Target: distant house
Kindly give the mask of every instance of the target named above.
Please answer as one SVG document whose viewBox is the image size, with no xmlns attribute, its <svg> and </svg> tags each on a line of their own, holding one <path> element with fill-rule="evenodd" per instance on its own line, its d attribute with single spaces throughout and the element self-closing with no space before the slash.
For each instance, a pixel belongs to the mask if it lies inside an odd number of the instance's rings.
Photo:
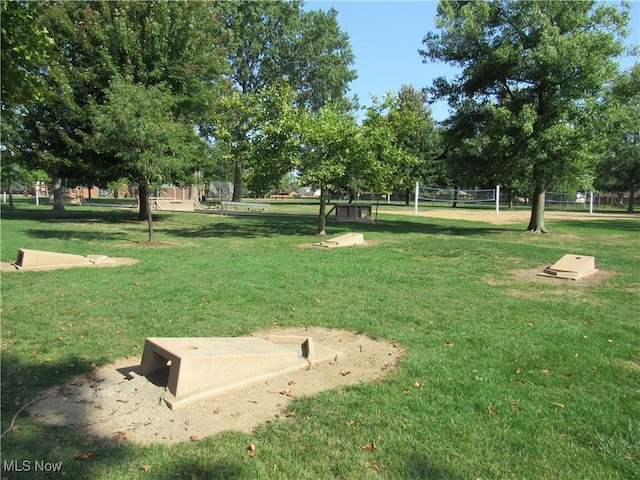
<svg viewBox="0 0 640 480">
<path fill-rule="evenodd" d="M 627 192 L 606 192 L 602 193 L 597 196 L 597 205 L 602 206 L 626 206 L 629 204 L 630 194 L 629 190 Z M 635 192 L 634 204 L 638 204 L 640 201 L 640 192 Z"/>
<path fill-rule="evenodd" d="M 320 197 L 321 193 L 321 190 L 310 187 L 302 187 L 297 192 L 300 197 Z"/>
</svg>

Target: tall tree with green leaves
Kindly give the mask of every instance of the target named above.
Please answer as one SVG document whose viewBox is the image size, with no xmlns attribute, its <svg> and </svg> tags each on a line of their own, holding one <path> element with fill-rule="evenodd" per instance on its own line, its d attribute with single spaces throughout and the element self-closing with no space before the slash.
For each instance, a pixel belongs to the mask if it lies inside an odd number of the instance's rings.
<svg viewBox="0 0 640 480">
<path fill-rule="evenodd" d="M 410 85 L 402 85 L 396 96 L 394 104 L 389 113 L 389 120 L 392 124 L 397 136 L 397 145 L 405 154 L 406 161 L 401 165 L 394 180 L 394 188 L 405 192 L 405 202 L 408 206 L 410 199 L 410 193 L 414 188 L 417 181 L 423 184 L 436 183 L 442 175 L 441 156 L 443 151 L 440 130 L 433 119 L 426 92 L 417 89 Z M 409 161 L 415 157 L 415 162 Z"/>
<path fill-rule="evenodd" d="M 640 64 L 635 64 L 633 67 L 621 73 L 615 80 L 605 94 L 603 105 L 605 114 L 598 133 L 605 139 L 604 144 L 605 150 L 602 158 L 597 167 L 596 185 L 601 189 L 611 191 L 629 192 L 629 202 L 627 206 L 627 213 L 633 213 L 636 193 L 640 190 Z"/>
<path fill-rule="evenodd" d="M 0 80 L 2 115 L 6 115 L 14 109 L 42 100 L 44 96 L 44 83 L 39 75 L 39 71 L 49 60 L 53 51 L 54 42 L 47 29 L 41 22 L 39 16 L 44 6 L 39 2 L 29 2 L 2 0 L 0 4 L 1 54 Z"/>
<path fill-rule="evenodd" d="M 321 189 L 320 203 L 316 234 L 325 236 L 326 218 L 326 200 L 330 189 L 342 185 L 349 172 L 360 172 L 366 174 L 370 166 L 370 151 L 363 135 L 363 130 L 356 123 L 354 118 L 337 107 L 333 107 L 329 105 L 315 112 L 306 111 L 300 120 L 300 153 L 296 158 L 295 168 L 300 174 L 300 181 L 302 185 L 312 186 Z"/>
<path fill-rule="evenodd" d="M 593 1 L 557 2 L 526 0 L 493 0 L 480 2 L 440 1 L 436 21 L 437 31 L 426 34 L 422 53 L 425 60 L 441 60 L 461 68 L 461 73 L 453 79 L 438 78 L 434 83 L 433 91 L 438 98 L 447 98 L 454 109 L 471 104 L 475 112 L 481 106 L 494 128 L 503 123 L 507 128 L 490 132 L 494 141 L 497 136 L 505 143 L 510 142 L 509 161 L 505 168 L 514 168 L 520 178 L 528 179 L 532 187 L 532 210 L 528 230 L 535 232 L 548 232 L 544 222 L 545 191 L 555 183 L 567 182 L 594 168 L 597 159 L 589 126 L 592 116 L 587 106 L 600 92 L 604 83 L 612 79 L 618 68 L 614 60 L 624 49 L 623 40 L 629 17 L 628 8 L 597 3 Z"/>
<path fill-rule="evenodd" d="M 191 172 L 204 147 L 203 140 L 196 132 L 194 126 L 179 120 L 174 112 L 174 105 L 177 99 L 165 86 L 146 86 L 134 83 L 129 80 L 115 79 L 106 93 L 105 103 L 91 108 L 92 136 L 86 140 L 99 153 L 108 152 L 121 162 L 124 174 L 139 185 L 140 201 L 145 201 L 149 236 L 149 243 L 154 241 L 153 222 L 149 194 L 153 187 L 174 180 L 180 176 Z"/>
<path fill-rule="evenodd" d="M 175 98 L 172 107 L 176 119 L 190 125 L 209 112 L 216 97 L 216 89 L 227 67 L 222 48 L 226 40 L 215 1 L 151 1 L 147 2 L 107 1 L 85 2 L 69 1 L 44 4 L 41 14 L 42 23 L 55 41 L 55 60 L 42 67 L 41 72 L 48 89 L 46 99 L 29 110 L 25 123 L 30 135 L 25 148 L 32 155 L 32 163 L 76 182 L 88 184 L 105 183 L 122 176 L 123 158 L 110 153 L 98 153 L 84 139 L 92 134 L 92 124 L 89 114 L 90 106 L 103 104 L 111 80 L 117 77 L 130 78 L 134 84 L 145 86 L 163 85 Z M 147 219 L 146 202 L 141 200 L 140 220 Z"/>
<path fill-rule="evenodd" d="M 241 95 L 255 95 L 268 86 L 286 80 L 296 91 L 294 104 L 316 111 L 328 103 L 341 104 L 345 109 L 350 105 L 345 100 L 348 85 L 355 77 L 355 72 L 349 68 L 354 60 L 347 35 L 339 29 L 336 10 L 304 12 L 300 0 L 288 1 L 278 0 L 274 1 L 224 2 L 226 24 L 230 35 L 228 59 L 234 89 Z M 244 175 L 253 165 L 244 153 L 251 149 L 247 144 L 252 140 L 239 128 L 237 137 L 225 139 L 230 147 L 237 150 L 234 175 L 234 201 L 240 201 Z M 238 118 L 244 118 L 247 113 L 246 101 L 238 100 Z"/>
</svg>

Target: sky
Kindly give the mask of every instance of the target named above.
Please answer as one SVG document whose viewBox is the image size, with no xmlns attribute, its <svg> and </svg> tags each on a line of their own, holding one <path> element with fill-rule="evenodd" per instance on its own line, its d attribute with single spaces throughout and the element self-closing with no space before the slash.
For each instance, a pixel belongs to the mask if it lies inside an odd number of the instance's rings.
<svg viewBox="0 0 640 480">
<path fill-rule="evenodd" d="M 338 21 L 342 30 L 348 34 L 356 62 L 352 66 L 357 72 L 358 78 L 350 84 L 349 96 L 357 95 L 361 106 L 370 106 L 372 94 L 380 98 L 388 91 L 397 91 L 404 84 L 420 88 L 431 86 L 433 79 L 442 76 L 452 78 L 457 71 L 443 63 L 423 63 L 423 59 L 417 51 L 423 47 L 422 40 L 427 32 L 435 30 L 434 23 L 437 7 L 437 1 L 366 1 L 344 0 L 323 1 L 307 0 L 304 9 L 313 10 L 327 10 L 333 6 L 338 12 Z M 629 26 L 632 31 L 628 39 L 629 44 L 640 45 L 640 0 L 632 1 L 632 20 Z M 447 118 L 449 114 L 447 103 L 442 101 L 432 105 L 433 118 L 438 122 Z M 622 67 L 627 68 L 634 64 L 634 59 L 627 58 L 621 61 Z"/>
</svg>

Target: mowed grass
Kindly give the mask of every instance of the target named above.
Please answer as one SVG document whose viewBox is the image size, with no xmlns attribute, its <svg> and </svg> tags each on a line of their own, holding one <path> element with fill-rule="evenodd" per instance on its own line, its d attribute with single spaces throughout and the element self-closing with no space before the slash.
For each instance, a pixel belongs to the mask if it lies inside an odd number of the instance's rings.
<svg viewBox="0 0 640 480">
<path fill-rule="evenodd" d="M 227 216 L 162 212 L 155 215 L 156 246 L 146 246 L 146 224 L 135 221 L 136 212 L 98 207 L 71 207 L 58 217 L 48 208 L 20 204 L 17 211 L 2 211 L 1 261 L 15 261 L 18 248 L 138 258 L 136 265 L 110 268 L 8 273 L 2 275 L 2 432 L 7 430 L 16 411 L 47 389 L 126 355 L 139 356 L 146 336 L 236 336 L 267 327 L 313 325 L 345 329 L 399 342 L 408 351 L 400 366 L 384 380 L 294 399 L 295 416 L 266 423 L 251 434 L 232 432 L 173 446 L 110 445 L 77 437 L 72 429 L 41 425 L 22 411 L 2 440 L 3 470 L 9 460 L 62 462 L 66 478 L 134 479 L 297 478 L 322 479 L 479 479 L 627 479 L 640 478 L 640 220 L 547 221 L 554 234 L 532 235 L 524 232 L 525 224 L 502 225 L 385 214 L 381 207 L 377 223 L 328 223 L 329 236 L 354 231 L 364 233 L 369 246 L 327 250 L 302 247 L 316 241 L 314 218 L 281 215 Z M 524 281 L 512 272 L 551 264 L 567 252 L 595 256 L 598 269 L 616 273 L 597 285 Z M 2 471 L 7 478 L 52 478 L 34 471 L 22 474 Z"/>
</svg>

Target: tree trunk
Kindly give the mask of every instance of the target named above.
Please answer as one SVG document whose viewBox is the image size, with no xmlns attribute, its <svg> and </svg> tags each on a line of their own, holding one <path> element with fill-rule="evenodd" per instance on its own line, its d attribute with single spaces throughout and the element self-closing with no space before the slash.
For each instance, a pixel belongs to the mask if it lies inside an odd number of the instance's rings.
<svg viewBox="0 0 640 480">
<path fill-rule="evenodd" d="M 536 185 L 533 197 L 532 207 L 530 221 L 526 231 L 537 233 L 548 233 L 549 231 L 544 224 L 545 193 L 544 187 Z"/>
<path fill-rule="evenodd" d="M 148 238 L 150 243 L 154 243 L 154 235 L 153 224 L 152 211 L 150 203 L 150 199 L 148 195 L 146 197 L 147 223 L 148 223 Z"/>
<path fill-rule="evenodd" d="M 240 202 L 242 198 L 242 165 L 243 163 L 241 159 L 236 159 L 234 173 L 234 189 L 232 199 L 232 201 L 236 202 Z"/>
<path fill-rule="evenodd" d="M 63 202 L 63 198 L 62 179 L 56 175 L 53 180 L 53 196 L 54 200 L 53 211 L 65 211 L 65 207 Z"/>
<path fill-rule="evenodd" d="M 190 186 L 189 193 L 189 199 L 194 199 L 192 200 L 200 201 L 199 192 L 199 187 L 197 184 L 193 184 Z"/>
<path fill-rule="evenodd" d="M 320 207 L 318 219 L 318 224 L 317 228 L 316 235 L 326 235 L 325 227 L 326 225 L 326 202 L 327 190 L 325 187 L 321 187 L 320 203 Z"/>
<path fill-rule="evenodd" d="M 409 206 L 410 205 L 411 195 L 411 189 L 407 189 L 409 188 L 405 189 L 405 206 Z"/>
<path fill-rule="evenodd" d="M 148 219 L 150 208 L 149 194 L 149 190 L 147 185 L 140 184 L 138 190 L 139 199 L 138 197 L 139 210 L 138 221 L 144 221 Z"/>
<path fill-rule="evenodd" d="M 15 210 L 15 205 L 12 190 L 12 181 L 10 176 L 9 179 L 8 187 L 9 201 L 9 210 Z"/>
<path fill-rule="evenodd" d="M 630 196 L 626 212 L 630 214 L 634 213 L 635 199 L 635 195 L 636 191 L 635 184 L 632 184 L 629 189 Z"/>
</svg>

